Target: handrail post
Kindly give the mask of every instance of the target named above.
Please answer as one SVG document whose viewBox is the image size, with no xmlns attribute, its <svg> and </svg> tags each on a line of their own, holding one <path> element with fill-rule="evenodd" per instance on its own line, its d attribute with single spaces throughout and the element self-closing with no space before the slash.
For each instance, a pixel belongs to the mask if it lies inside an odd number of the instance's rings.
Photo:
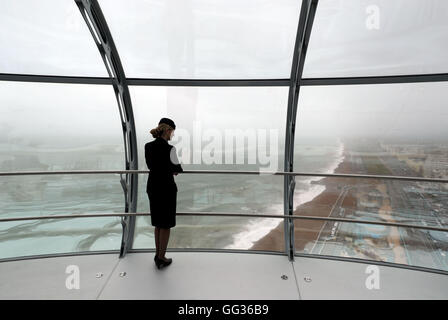
<svg viewBox="0 0 448 320">
<path fill-rule="evenodd" d="M 294 147 L 295 125 L 299 95 L 303 70 L 307 49 L 315 14 L 317 7 L 318 0 L 303 0 L 300 13 L 292 64 L 288 101 L 287 117 L 286 122 L 284 172 L 293 172 L 294 164 Z M 292 216 L 294 208 L 293 197 L 294 199 L 295 180 L 295 176 L 289 175 L 285 175 L 284 180 L 284 214 Z M 284 223 L 285 245 L 285 250 L 290 261 L 294 260 L 295 247 L 294 232 L 294 223 L 293 219 L 285 219 Z"/>
<path fill-rule="evenodd" d="M 114 89 L 119 111 L 123 133 L 125 156 L 125 164 L 126 170 L 138 170 L 138 158 L 136 132 L 132 106 L 127 80 L 119 55 L 104 16 L 97 0 L 75 0 L 78 7 L 88 27 L 97 46 L 107 70 Z M 138 173 L 126 173 L 125 179 L 120 178 L 125 196 L 125 212 L 137 212 L 138 183 Z M 122 216 L 121 221 L 123 228 L 122 239 L 120 251 L 120 258 L 125 256 L 126 252 L 132 247 L 136 217 L 134 216 Z"/>
</svg>

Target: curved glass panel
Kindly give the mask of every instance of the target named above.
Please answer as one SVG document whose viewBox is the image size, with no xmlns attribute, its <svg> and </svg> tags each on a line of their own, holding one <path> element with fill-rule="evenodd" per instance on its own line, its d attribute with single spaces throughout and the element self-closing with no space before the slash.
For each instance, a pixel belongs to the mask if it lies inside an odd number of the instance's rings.
<svg viewBox="0 0 448 320">
<path fill-rule="evenodd" d="M 65 215 L 89 213 L 101 213 L 124 212 L 124 198 L 122 189 L 119 181 L 120 177 L 115 175 L 52 175 L 48 176 L 8 176 L 0 177 L 0 201 L 2 205 L 0 209 L 0 218 L 34 217 L 58 215 Z M 106 250 L 120 250 L 122 231 L 121 221 L 119 217 L 96 218 L 50 219 L 4 222 L 0 222 L 0 259 L 33 255 Z"/>
<path fill-rule="evenodd" d="M 68 170 L 123 170 L 124 164 L 124 150 L 121 124 L 117 104 L 112 86 L 101 85 L 55 84 L 0 81 L 0 160 L 0 171 L 45 171 Z"/>
<path fill-rule="evenodd" d="M 448 96 L 448 83 L 433 83 L 335 86 L 303 87 L 300 96 L 296 130 L 294 171 L 442 178 L 448 178 L 448 145 L 446 141 L 448 117 L 444 103 Z M 443 227 L 448 227 L 448 184 L 376 179 L 334 178 L 297 178 L 294 200 L 295 214 L 309 216 L 336 217 L 385 222 L 392 222 Z M 446 250 L 448 246 L 448 233 L 361 224 L 296 220 L 295 225 L 296 251 L 301 252 L 377 260 L 447 270 Z"/>
<path fill-rule="evenodd" d="M 301 0 L 244 0 L 220 0 L 216 1 L 198 0 L 146 1 L 138 0 L 127 2 L 116 0 L 99 1 L 108 23 L 127 76 L 147 78 L 216 79 L 234 79 L 289 78 L 301 4 Z"/>
<path fill-rule="evenodd" d="M 277 227 L 274 229 L 278 233 L 279 241 L 272 245 L 269 240 L 263 238 L 267 233 L 272 231 L 273 226 L 277 226 L 282 219 L 268 218 L 225 217 L 217 217 L 211 216 L 207 217 L 195 216 L 178 216 L 176 219 L 176 225 L 171 231 L 168 245 L 168 249 L 227 249 L 250 250 L 265 251 L 284 252 L 284 240 L 283 228 Z M 136 228 L 136 237 L 134 241 L 133 249 L 155 249 L 154 234 L 154 227 L 151 226 L 150 217 L 139 217 L 138 224 Z"/>
<path fill-rule="evenodd" d="M 402 223 L 446 228 L 448 224 L 448 212 L 445 205 L 448 200 L 448 190 L 447 186 L 431 183 L 379 180 L 381 179 L 358 179 L 327 178 L 319 180 L 316 185 L 323 188 L 322 192 L 310 201 L 296 207 L 296 215 L 356 219 L 360 221 L 392 223 Z M 434 231 L 400 227 L 330 221 L 295 220 L 295 238 L 296 252 L 312 254 L 317 254 L 375 260 L 437 269 L 448 270 L 448 258 L 446 254 L 448 247 L 448 232 Z"/>
<path fill-rule="evenodd" d="M 0 171 L 114 170 L 124 170 L 124 151 L 121 124 L 112 86 L 8 82 L 0 81 L 0 165 Z M 94 212 L 124 212 L 124 198 L 119 175 L 39 175 L 35 176 L 0 176 L 0 217 L 37 216 Z M 121 231 L 120 218 L 90 218 L 59 220 L 24 221 L 0 223 L 0 258 L 29 255 L 107 249 L 119 249 L 121 241 Z"/>
<path fill-rule="evenodd" d="M 446 39 L 448 35 L 448 2 L 444 0 L 379 0 L 374 2 L 365 0 L 320 0 L 318 6 L 313 26 L 303 74 L 304 78 L 375 76 L 442 73 L 448 72 L 448 63 L 446 57 L 448 46 Z"/>
<path fill-rule="evenodd" d="M 108 76 L 99 52 L 85 22 L 77 6 L 73 0 L 49 0 L 41 1 L 23 0 L 19 1 L 13 0 L 2 0 L 0 11 L 0 73 L 28 74 L 74 76 Z"/>
<path fill-rule="evenodd" d="M 148 132 L 156 126 L 162 117 L 168 117 L 174 120 L 176 127 L 173 140 L 168 142 L 176 147 L 179 160 L 184 170 L 233 170 L 256 171 L 283 171 L 284 140 L 288 87 L 249 88 L 233 87 L 208 87 L 204 88 L 188 87 L 131 87 L 139 150 L 139 170 L 148 170 L 145 162 L 144 145 L 154 139 Z M 245 175 L 189 174 L 180 174 L 174 178 L 178 187 L 177 202 L 177 211 L 184 211 L 283 214 L 283 177 L 267 174 Z M 178 231 L 191 234 L 184 239 L 185 243 L 179 242 L 177 247 L 187 247 L 195 239 L 202 239 L 207 247 L 223 248 L 222 234 L 227 238 L 226 246 L 233 246 L 239 249 L 249 249 L 253 241 L 278 225 L 282 221 L 277 219 L 243 219 L 236 217 L 178 217 L 180 225 L 174 229 L 173 234 Z M 146 228 L 153 229 L 149 217 L 137 217 L 137 229 L 134 247 L 139 248 L 154 246 L 154 240 L 148 238 L 151 234 Z M 147 175 L 139 175 L 139 211 L 149 212 L 149 200 L 146 191 Z M 246 242 L 233 243 L 232 237 L 240 238 L 246 233 Z M 209 237 L 212 225 L 217 238 Z"/>
</svg>

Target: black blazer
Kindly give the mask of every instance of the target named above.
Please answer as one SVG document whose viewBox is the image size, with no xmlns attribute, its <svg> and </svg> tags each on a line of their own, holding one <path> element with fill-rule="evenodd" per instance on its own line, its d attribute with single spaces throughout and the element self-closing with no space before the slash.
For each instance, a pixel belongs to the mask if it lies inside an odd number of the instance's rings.
<svg viewBox="0 0 448 320">
<path fill-rule="evenodd" d="M 177 186 L 174 180 L 173 172 L 179 173 L 184 171 L 178 160 L 175 147 L 171 145 L 164 138 L 157 138 L 152 141 L 145 144 L 145 159 L 149 172 L 146 190 L 147 193 L 157 191 L 162 188 L 166 191 L 170 189 L 177 191 Z M 178 163 L 178 164 L 173 163 L 171 159 Z"/>
</svg>

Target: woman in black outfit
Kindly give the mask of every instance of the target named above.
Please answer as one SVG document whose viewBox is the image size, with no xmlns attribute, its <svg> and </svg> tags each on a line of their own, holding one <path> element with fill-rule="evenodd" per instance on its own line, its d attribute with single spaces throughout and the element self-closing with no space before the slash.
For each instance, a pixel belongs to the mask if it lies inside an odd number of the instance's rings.
<svg viewBox="0 0 448 320">
<path fill-rule="evenodd" d="M 176 175 L 183 170 L 178 160 L 175 147 L 168 143 L 172 136 L 176 127 L 173 121 L 167 118 L 162 118 L 158 126 L 150 131 L 155 140 L 145 144 L 145 158 L 149 173 L 146 190 L 150 204 L 151 222 L 155 229 L 154 236 L 155 234 L 156 253 L 154 260 L 159 269 L 170 264 L 172 259 L 167 259 L 165 255 L 170 233 L 170 229 L 176 225 L 176 216 L 177 186 L 172 175 Z"/>
</svg>

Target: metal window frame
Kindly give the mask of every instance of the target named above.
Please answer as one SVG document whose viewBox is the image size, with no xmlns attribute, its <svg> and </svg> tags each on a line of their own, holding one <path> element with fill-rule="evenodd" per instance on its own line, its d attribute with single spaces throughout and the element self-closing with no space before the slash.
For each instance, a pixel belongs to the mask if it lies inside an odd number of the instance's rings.
<svg viewBox="0 0 448 320">
<path fill-rule="evenodd" d="M 107 23 L 97 0 L 75 0 L 75 1 L 99 51 L 111 80 L 116 98 L 122 125 L 125 156 L 125 162 L 126 170 L 138 170 L 138 159 L 136 131 L 131 100 L 126 76 L 117 50 L 112 36 Z M 126 173 L 125 179 L 121 178 L 121 183 L 123 188 L 125 200 L 125 212 L 136 212 L 137 208 L 138 182 L 138 174 Z M 126 253 L 132 246 L 134 237 L 135 221 L 135 217 L 127 216 L 123 216 L 121 221 L 123 229 L 123 234 L 120 252 L 120 257 L 124 257 Z"/>
<path fill-rule="evenodd" d="M 438 82 L 444 82 L 448 81 L 448 73 L 442 73 L 438 74 L 427 74 L 407 75 L 385 76 L 352 77 L 321 78 L 306 78 L 302 79 L 302 86 L 323 86 L 346 85 L 363 85 L 386 84 L 398 84 L 415 83 Z"/>
<path fill-rule="evenodd" d="M 201 87 L 287 87 L 291 86 L 291 79 L 230 79 L 226 80 L 220 79 L 188 79 L 126 78 L 127 86 L 178 86 Z M 424 83 L 439 82 L 448 82 L 448 73 L 442 73 L 438 74 L 425 74 L 407 75 L 385 76 L 350 77 L 328 78 L 301 78 L 301 86 L 323 86 L 346 85 L 363 85 L 386 84 Z M 0 81 L 50 83 L 75 84 L 113 85 L 113 78 L 97 77 L 71 76 L 37 75 L 39 74 L 20 74 L 0 73 Z"/>
<path fill-rule="evenodd" d="M 203 87 L 279 87 L 286 87 L 290 85 L 290 79 L 205 79 L 172 79 L 126 78 L 127 85 L 140 86 L 180 86 Z M 68 76 L 43 75 L 33 74 L 20 74 L 0 73 L 0 81 L 36 82 L 51 83 L 83 84 L 106 85 L 113 85 L 114 75 L 108 78 L 102 77 Z"/>
<path fill-rule="evenodd" d="M 295 127 L 298 105 L 299 96 L 304 65 L 310 36 L 318 3 L 318 0 L 303 0 L 302 2 L 294 50 L 292 66 L 291 72 L 287 111 L 285 140 L 284 165 L 284 171 L 290 172 L 294 172 L 294 149 Z M 295 186 L 295 177 L 287 174 L 284 178 L 284 214 L 292 216 L 294 208 L 293 202 L 293 198 Z M 288 218 L 284 223 L 285 249 L 290 260 L 294 260 L 295 243 L 294 236 L 294 221 Z"/>
</svg>

